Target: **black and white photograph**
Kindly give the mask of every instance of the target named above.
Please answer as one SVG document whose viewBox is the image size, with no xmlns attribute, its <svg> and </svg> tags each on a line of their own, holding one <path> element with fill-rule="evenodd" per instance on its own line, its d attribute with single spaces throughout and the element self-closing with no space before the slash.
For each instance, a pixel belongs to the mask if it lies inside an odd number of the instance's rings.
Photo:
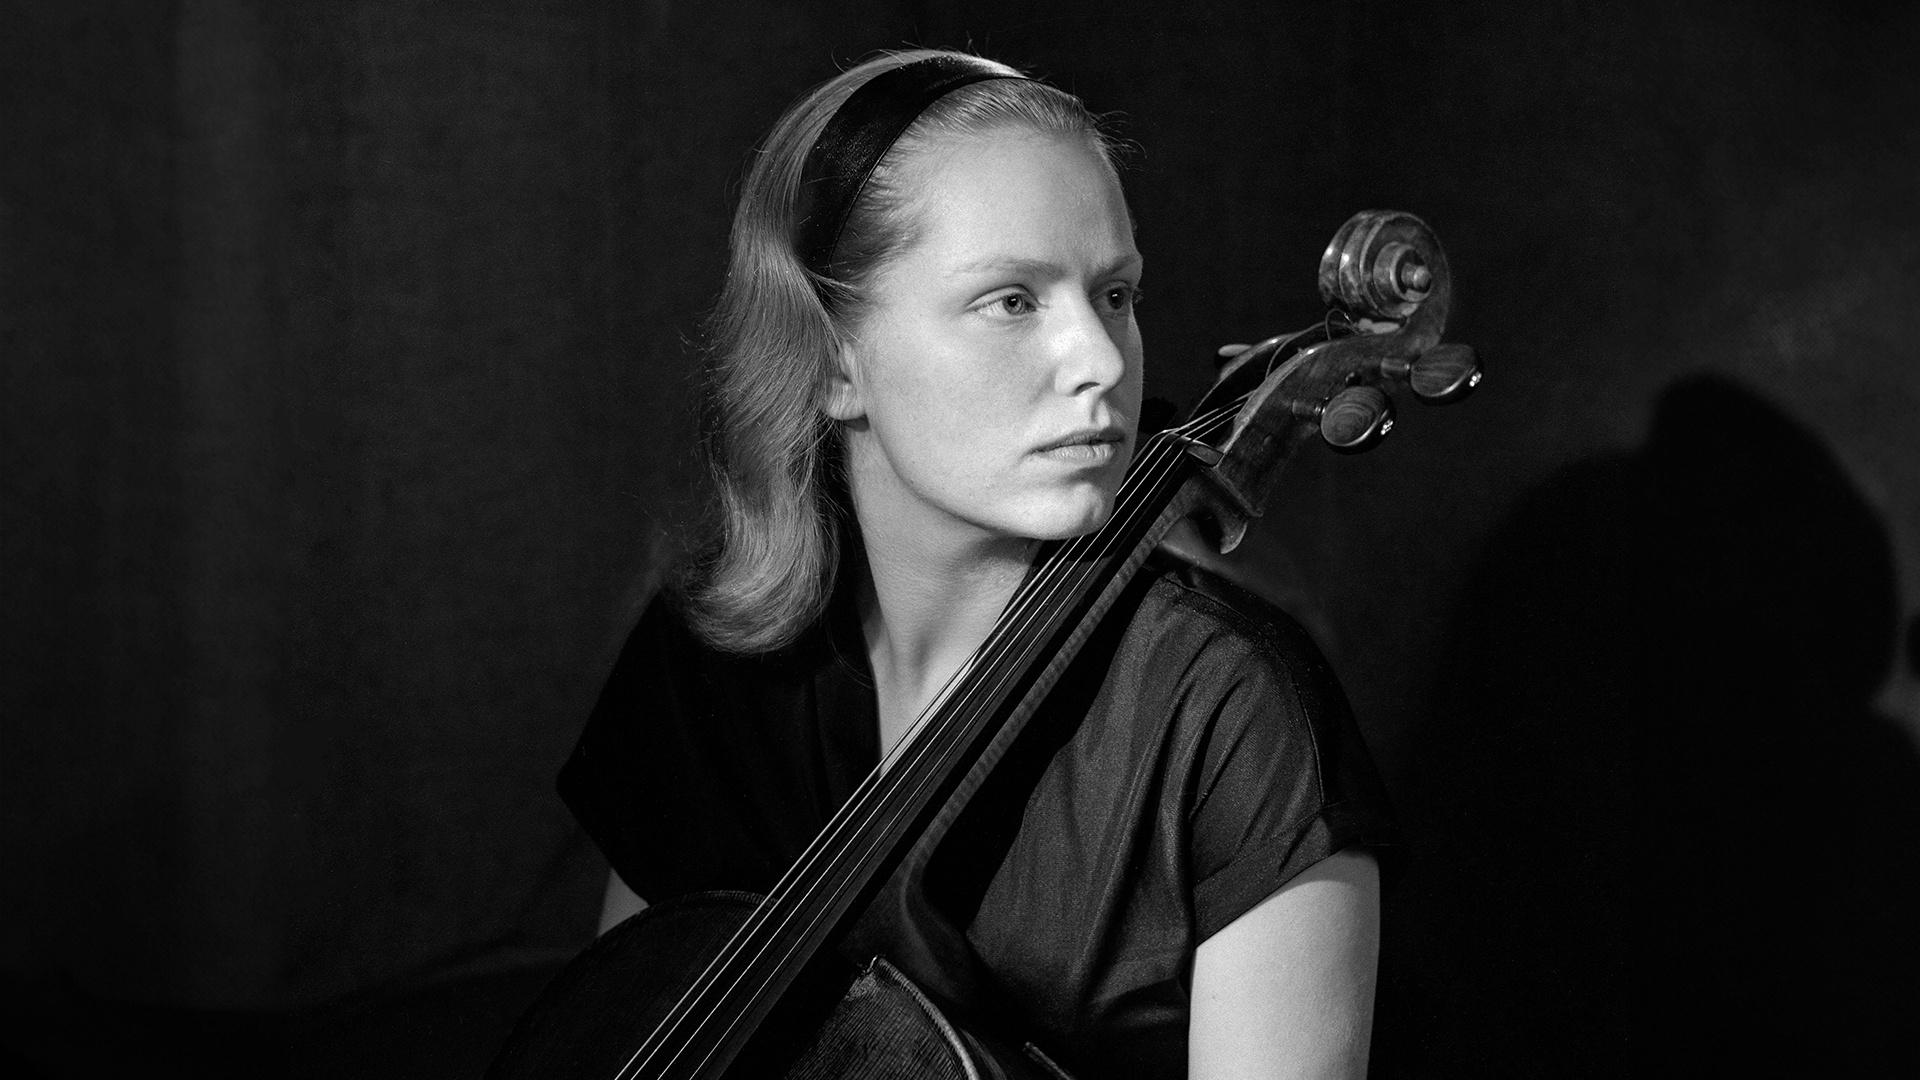
<svg viewBox="0 0 1920 1080">
<path fill-rule="evenodd" d="M 1899 2 L 930 2 L 926 0 L 0 0 L 0 1071 L 11 1077 L 440 1080 L 985 1080 L 1920 1075 L 1920 64 L 1920 6 Z"/>
</svg>

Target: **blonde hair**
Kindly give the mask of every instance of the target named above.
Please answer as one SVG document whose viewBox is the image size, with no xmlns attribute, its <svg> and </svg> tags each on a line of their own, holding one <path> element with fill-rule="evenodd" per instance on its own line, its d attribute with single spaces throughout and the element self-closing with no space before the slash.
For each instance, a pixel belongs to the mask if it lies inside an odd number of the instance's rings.
<svg viewBox="0 0 1920 1080">
<path fill-rule="evenodd" d="M 867 288 L 877 270 L 913 240 L 908 200 L 896 181 L 901 163 L 936 138 L 962 137 L 1011 126 L 1089 139 L 1114 168 L 1117 146 L 1077 97 L 1025 78 L 991 79 L 957 88 L 928 107 L 883 157 L 848 215 L 827 276 L 808 271 L 795 249 L 803 169 L 809 151 L 832 115 L 859 86 L 882 71 L 946 53 L 919 50 L 881 54 L 804 94 L 777 122 L 748 169 L 732 226 L 728 276 L 707 327 L 701 386 L 701 448 L 714 484 L 710 545 L 690 566 L 679 587 L 690 626 L 711 645 L 735 653 L 759 653 L 788 644 L 824 613 L 848 542 L 858 542 L 841 474 L 838 428 L 823 412 L 825 389 L 867 306 Z"/>
</svg>

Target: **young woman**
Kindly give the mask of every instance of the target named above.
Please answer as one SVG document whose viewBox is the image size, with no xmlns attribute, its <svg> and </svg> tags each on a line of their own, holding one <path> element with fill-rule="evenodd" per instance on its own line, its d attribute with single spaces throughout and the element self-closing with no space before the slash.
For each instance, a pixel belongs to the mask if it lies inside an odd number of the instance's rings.
<svg viewBox="0 0 1920 1080">
<path fill-rule="evenodd" d="M 1078 99 L 996 63 L 958 53 L 911 52 L 874 59 L 806 94 L 778 123 L 750 169 L 735 220 L 729 276 L 712 325 L 705 420 L 719 513 L 698 563 L 642 617 L 561 780 L 562 793 L 612 862 L 603 929 L 663 897 L 705 889 L 765 890 L 986 638 L 1042 542 L 1085 534 L 1106 520 L 1136 443 L 1143 351 L 1134 309 L 1143 267 L 1109 139 Z M 939 908 L 971 950 L 966 972 L 907 970 L 948 1006 L 1030 1040 L 1077 1076 L 1361 1076 L 1367 1063 L 1378 934 L 1377 868 L 1368 850 L 1387 835 L 1383 800 L 1342 698 L 1313 647 L 1285 616 L 1187 567 L 1151 564 L 1050 697 L 1009 823 L 975 846 Z M 880 951 L 922 930 L 876 908 L 858 924 L 849 951 Z"/>
</svg>

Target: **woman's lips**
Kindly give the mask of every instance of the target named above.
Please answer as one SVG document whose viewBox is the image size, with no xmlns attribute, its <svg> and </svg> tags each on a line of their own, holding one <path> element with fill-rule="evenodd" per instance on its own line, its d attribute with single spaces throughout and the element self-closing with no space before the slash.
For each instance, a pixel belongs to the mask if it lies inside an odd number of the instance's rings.
<svg viewBox="0 0 1920 1080">
<path fill-rule="evenodd" d="M 1102 428 L 1077 431 L 1040 447 L 1035 452 L 1042 456 L 1077 463 L 1100 464 L 1113 459 L 1124 441 L 1124 435 L 1118 428 Z"/>
</svg>

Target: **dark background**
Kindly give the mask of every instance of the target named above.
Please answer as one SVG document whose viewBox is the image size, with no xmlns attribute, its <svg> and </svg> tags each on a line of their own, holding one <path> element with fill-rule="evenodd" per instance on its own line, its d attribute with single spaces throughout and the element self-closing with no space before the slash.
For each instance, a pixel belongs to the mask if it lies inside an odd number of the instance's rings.
<svg viewBox="0 0 1920 1080">
<path fill-rule="evenodd" d="M 1421 213 L 1448 244 L 1460 296 L 1450 337 L 1479 347 L 1491 374 L 1478 397 L 1448 412 L 1407 407 L 1395 436 L 1366 457 L 1302 459 L 1239 568 L 1313 624 L 1351 693 L 1406 826 L 1388 888 L 1376 1074 L 1608 1076 L 1677 1066 L 1911 1075 L 1920 1002 L 1920 682 L 1910 621 L 1920 605 L 1920 144 L 1913 5 L 1513 3 L 1407 12 L 1386 4 L 936 4 L 291 2 L 79 0 L 5 6 L 0 27 L 0 557 L 0 990 L 0 1063 L 71 1076 L 138 1064 L 146 1075 L 472 1075 L 546 971 L 590 936 L 604 870 L 550 787 L 689 497 L 688 341 L 718 285 L 733 188 L 749 147 L 791 97 L 879 46 L 972 45 L 1117 110 L 1142 148 L 1128 181 L 1148 262 L 1149 393 L 1190 402 L 1207 381 L 1212 348 L 1311 322 L 1318 252 L 1349 212 L 1379 205 Z"/>
</svg>

